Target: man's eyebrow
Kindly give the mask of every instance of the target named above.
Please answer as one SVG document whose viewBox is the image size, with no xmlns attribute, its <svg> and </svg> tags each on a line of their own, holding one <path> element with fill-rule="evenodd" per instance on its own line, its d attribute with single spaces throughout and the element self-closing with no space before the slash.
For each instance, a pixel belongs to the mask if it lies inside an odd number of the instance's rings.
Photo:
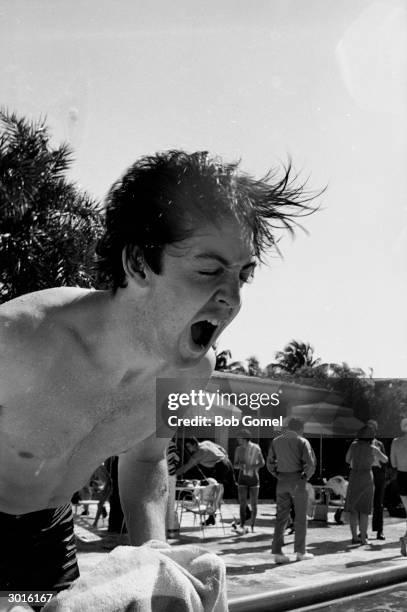
<svg viewBox="0 0 407 612">
<path fill-rule="evenodd" d="M 203 253 L 195 256 L 195 259 L 211 260 L 215 260 L 217 261 L 226 267 L 229 267 L 233 265 L 226 259 L 218 253 L 206 252 L 208 253 Z M 252 260 L 247 263 L 243 265 L 243 269 L 251 267 L 253 268 L 257 266 L 256 261 Z"/>
</svg>

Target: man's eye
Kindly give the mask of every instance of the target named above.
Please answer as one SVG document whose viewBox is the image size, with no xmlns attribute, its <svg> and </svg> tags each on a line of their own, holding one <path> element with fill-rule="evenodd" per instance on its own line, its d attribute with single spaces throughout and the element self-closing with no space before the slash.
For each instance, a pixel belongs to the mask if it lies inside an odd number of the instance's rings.
<svg viewBox="0 0 407 612">
<path fill-rule="evenodd" d="M 242 272 L 240 275 L 240 279 L 241 283 L 249 283 L 253 280 L 254 276 L 254 270 L 251 270 L 247 272 Z"/>
<path fill-rule="evenodd" d="M 210 270 L 204 271 L 202 270 L 198 272 L 200 275 L 211 276 L 215 276 L 219 274 L 220 272 L 220 270 Z"/>
</svg>

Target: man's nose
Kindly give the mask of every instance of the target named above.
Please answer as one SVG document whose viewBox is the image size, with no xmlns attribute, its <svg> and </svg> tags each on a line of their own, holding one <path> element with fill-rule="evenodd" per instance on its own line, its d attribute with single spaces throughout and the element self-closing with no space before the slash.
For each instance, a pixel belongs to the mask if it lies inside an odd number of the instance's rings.
<svg viewBox="0 0 407 612">
<path fill-rule="evenodd" d="M 216 297 L 217 302 L 231 309 L 236 312 L 240 309 L 241 305 L 241 292 L 240 281 L 238 280 L 236 281 L 229 281 L 228 283 L 224 283 L 218 290 Z"/>
</svg>

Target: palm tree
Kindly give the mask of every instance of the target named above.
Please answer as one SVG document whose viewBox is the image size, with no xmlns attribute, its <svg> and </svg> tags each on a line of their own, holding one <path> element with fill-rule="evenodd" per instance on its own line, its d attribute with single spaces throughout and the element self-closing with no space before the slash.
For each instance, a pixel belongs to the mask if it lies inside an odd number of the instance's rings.
<svg viewBox="0 0 407 612">
<path fill-rule="evenodd" d="M 93 286 L 94 276 L 92 271 L 94 244 L 102 230 L 102 220 L 99 204 L 74 184 L 66 179 L 65 175 L 72 162 L 72 152 L 65 143 L 54 149 L 49 144 L 50 137 L 44 119 L 34 122 L 0 110 L 0 257 L 2 264 L 0 270 L 0 301 L 5 301 L 25 293 L 54 286 L 68 285 Z"/>
<path fill-rule="evenodd" d="M 232 355 L 230 350 L 228 349 L 220 352 L 221 353 L 216 354 L 216 361 L 215 370 L 219 371 L 223 371 L 227 369 L 229 361 L 230 361 Z"/>
<path fill-rule="evenodd" d="M 304 367 L 314 367 L 319 364 L 320 360 L 314 358 L 314 348 L 309 343 L 293 340 L 284 347 L 282 351 L 278 351 L 275 355 L 276 363 L 271 365 L 277 369 L 278 368 L 286 372 L 293 373 Z"/>
<path fill-rule="evenodd" d="M 252 376 L 261 377 L 263 374 L 260 364 L 256 356 L 250 356 L 247 361 L 248 363 L 248 372 L 249 376 Z"/>
<path fill-rule="evenodd" d="M 227 350 L 222 351 L 216 355 L 216 361 L 215 370 L 220 371 L 228 372 L 236 374 L 243 374 L 247 375 L 248 371 L 243 362 L 237 361 L 231 362 L 232 354 L 228 348 Z"/>
</svg>

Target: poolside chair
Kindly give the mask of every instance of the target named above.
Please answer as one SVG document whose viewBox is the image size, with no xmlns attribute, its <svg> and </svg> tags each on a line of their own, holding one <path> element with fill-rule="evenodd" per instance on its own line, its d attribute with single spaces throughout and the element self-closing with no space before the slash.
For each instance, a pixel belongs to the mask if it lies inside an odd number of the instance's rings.
<svg viewBox="0 0 407 612">
<path fill-rule="evenodd" d="M 343 476 L 339 475 L 332 477 L 326 481 L 326 486 L 331 489 L 333 493 L 338 499 L 330 500 L 331 506 L 335 507 L 335 512 L 334 517 L 336 524 L 343 524 L 342 518 L 342 514 L 344 510 L 345 503 L 347 492 L 348 482 Z"/>
<path fill-rule="evenodd" d="M 184 512 L 191 512 L 194 516 L 194 526 L 198 516 L 202 532 L 204 538 L 205 535 L 205 522 L 208 517 L 217 513 L 219 514 L 224 533 L 225 535 L 225 530 L 221 508 L 223 498 L 224 488 L 222 484 L 218 483 L 213 479 L 210 479 L 212 482 L 203 488 L 195 489 L 192 500 L 182 500 L 180 505 L 181 509 L 179 522 L 182 526 L 182 517 Z"/>
</svg>

